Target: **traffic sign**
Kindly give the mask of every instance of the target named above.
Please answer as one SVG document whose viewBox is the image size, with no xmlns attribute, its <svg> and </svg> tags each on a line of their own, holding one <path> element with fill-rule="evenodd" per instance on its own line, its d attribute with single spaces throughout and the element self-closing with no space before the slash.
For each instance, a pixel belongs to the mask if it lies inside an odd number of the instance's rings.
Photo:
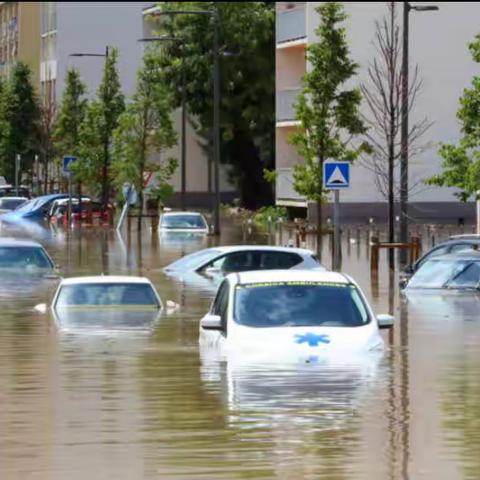
<svg viewBox="0 0 480 480">
<path fill-rule="evenodd" d="M 136 190 L 134 185 L 130 183 L 126 182 L 122 185 L 122 190 L 123 196 L 126 202 L 130 205 L 134 205 L 137 201 L 138 198 Z"/>
<path fill-rule="evenodd" d="M 324 188 L 331 190 L 350 188 L 350 162 L 334 161 L 324 162 L 323 176 L 323 180 Z"/>
<path fill-rule="evenodd" d="M 63 173 L 64 175 L 68 175 L 71 171 L 71 166 L 76 160 L 77 162 L 77 157 L 73 156 L 64 156 L 63 159 Z"/>
</svg>

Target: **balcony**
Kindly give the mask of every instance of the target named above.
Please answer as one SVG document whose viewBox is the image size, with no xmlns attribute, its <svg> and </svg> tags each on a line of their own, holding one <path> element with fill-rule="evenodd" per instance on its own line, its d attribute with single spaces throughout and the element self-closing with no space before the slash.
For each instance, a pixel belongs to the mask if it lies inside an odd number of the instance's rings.
<svg viewBox="0 0 480 480">
<path fill-rule="evenodd" d="M 306 6 L 304 4 L 294 9 L 278 12 L 276 16 L 276 38 L 277 44 L 281 44 L 307 38 L 306 37 Z"/>
<path fill-rule="evenodd" d="M 306 206 L 306 202 L 305 198 L 298 194 L 295 190 L 293 184 L 293 169 L 289 168 L 283 168 L 277 169 L 276 190 L 276 203 L 280 205 L 291 206 Z"/>
<path fill-rule="evenodd" d="M 294 105 L 299 94 L 301 90 L 300 88 L 294 88 L 290 89 L 282 90 L 276 92 L 276 122 L 286 122 L 290 123 L 296 121 Z"/>
</svg>

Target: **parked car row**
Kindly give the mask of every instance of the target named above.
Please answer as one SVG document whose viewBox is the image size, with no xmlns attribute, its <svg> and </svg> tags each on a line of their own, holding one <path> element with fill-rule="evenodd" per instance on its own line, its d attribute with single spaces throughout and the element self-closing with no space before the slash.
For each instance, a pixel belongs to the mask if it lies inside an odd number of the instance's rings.
<svg viewBox="0 0 480 480">
<path fill-rule="evenodd" d="M 318 357 L 347 351 L 352 353 L 365 352 L 382 348 L 383 342 L 378 330 L 393 326 L 393 317 L 386 315 L 376 317 L 364 294 L 352 278 L 343 274 L 327 271 L 310 251 L 303 249 L 261 246 L 235 246 L 203 250 L 183 258 L 166 267 L 166 272 L 175 270 L 201 272 L 213 267 L 221 282 L 209 311 L 200 322 L 200 342 L 225 351 L 232 349 L 293 355 L 298 359 L 309 362 Z M 151 282 L 145 278 L 107 275 L 61 279 L 51 302 L 35 307 L 40 312 L 50 311 L 57 325 L 64 331 L 144 330 L 152 327 L 170 302 L 164 302 Z M 48 276 L 57 271 L 54 262 L 39 243 L 3 238 L 0 242 L 0 271 L 5 272 L 11 270 L 32 276 Z"/>
</svg>

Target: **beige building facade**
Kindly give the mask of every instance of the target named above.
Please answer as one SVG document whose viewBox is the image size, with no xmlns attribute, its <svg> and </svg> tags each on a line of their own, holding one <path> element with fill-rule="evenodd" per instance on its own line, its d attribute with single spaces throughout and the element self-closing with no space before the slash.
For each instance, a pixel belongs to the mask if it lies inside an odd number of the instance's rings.
<svg viewBox="0 0 480 480">
<path fill-rule="evenodd" d="M 456 142 L 460 135 L 460 126 L 456 117 L 459 99 L 476 74 L 478 65 L 473 61 L 467 47 L 480 30 L 478 21 L 480 4 L 476 2 L 422 2 L 439 6 L 438 11 L 422 12 L 410 11 L 410 71 L 418 64 L 423 87 L 410 115 L 411 125 L 426 116 L 433 124 L 421 139 L 425 147 L 419 154 L 410 157 L 409 182 L 412 187 L 410 194 L 410 215 L 413 221 L 463 221 L 475 217 L 474 203 L 461 204 L 454 195 L 454 189 L 426 186 L 423 180 L 441 171 L 441 159 L 437 153 L 441 142 Z M 309 67 L 306 57 L 307 46 L 317 40 L 315 32 L 320 20 L 316 9 L 322 2 L 276 2 L 276 166 L 278 173 L 276 189 L 276 204 L 284 206 L 306 208 L 308 202 L 294 191 L 293 184 L 293 166 L 303 161 L 287 138 L 298 125 L 295 119 L 294 103 L 300 91 L 302 77 Z M 345 25 L 352 59 L 359 64 L 358 74 L 351 84 L 356 86 L 368 82 L 367 71 L 376 54 L 373 44 L 376 23 L 387 13 L 387 2 L 343 2 L 348 17 Z M 351 188 L 341 192 L 341 201 L 345 206 L 342 211 L 343 218 L 364 219 L 372 218 L 380 223 L 385 220 L 387 213 L 387 201 L 377 187 L 372 171 L 360 161 L 352 167 Z M 402 25 L 402 2 L 396 2 L 398 25 Z M 367 113 L 364 104 L 361 112 Z"/>
<path fill-rule="evenodd" d="M 0 2 L 0 76 L 7 77 L 10 73 L 15 62 L 22 61 L 29 65 L 33 73 L 33 80 L 35 85 L 39 85 L 40 49 L 40 44 L 39 40 L 40 32 L 40 2 Z"/>
</svg>

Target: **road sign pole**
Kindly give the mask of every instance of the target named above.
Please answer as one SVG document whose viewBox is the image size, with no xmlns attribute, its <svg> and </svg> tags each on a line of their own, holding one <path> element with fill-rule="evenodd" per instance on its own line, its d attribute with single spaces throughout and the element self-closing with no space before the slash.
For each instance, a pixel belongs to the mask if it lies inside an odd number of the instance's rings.
<svg viewBox="0 0 480 480">
<path fill-rule="evenodd" d="M 339 190 L 335 190 L 334 193 L 334 261 L 333 270 L 337 271 L 340 270 L 340 255 L 341 249 L 340 226 L 340 206 L 339 197 L 340 193 Z"/>
<path fill-rule="evenodd" d="M 350 163 L 343 161 L 329 161 L 324 163 L 323 176 L 323 186 L 325 190 L 334 190 L 334 234 L 332 268 L 337 271 L 341 269 L 341 239 L 340 216 L 340 211 L 339 190 L 351 187 L 350 186 Z"/>
<path fill-rule="evenodd" d="M 70 170 L 68 173 L 68 182 L 69 200 L 68 205 L 67 222 L 67 226 L 70 227 L 72 222 L 72 173 Z"/>
<path fill-rule="evenodd" d="M 20 154 L 16 154 L 15 165 L 15 180 L 16 196 L 19 196 L 19 176 L 20 168 L 21 156 Z"/>
</svg>

